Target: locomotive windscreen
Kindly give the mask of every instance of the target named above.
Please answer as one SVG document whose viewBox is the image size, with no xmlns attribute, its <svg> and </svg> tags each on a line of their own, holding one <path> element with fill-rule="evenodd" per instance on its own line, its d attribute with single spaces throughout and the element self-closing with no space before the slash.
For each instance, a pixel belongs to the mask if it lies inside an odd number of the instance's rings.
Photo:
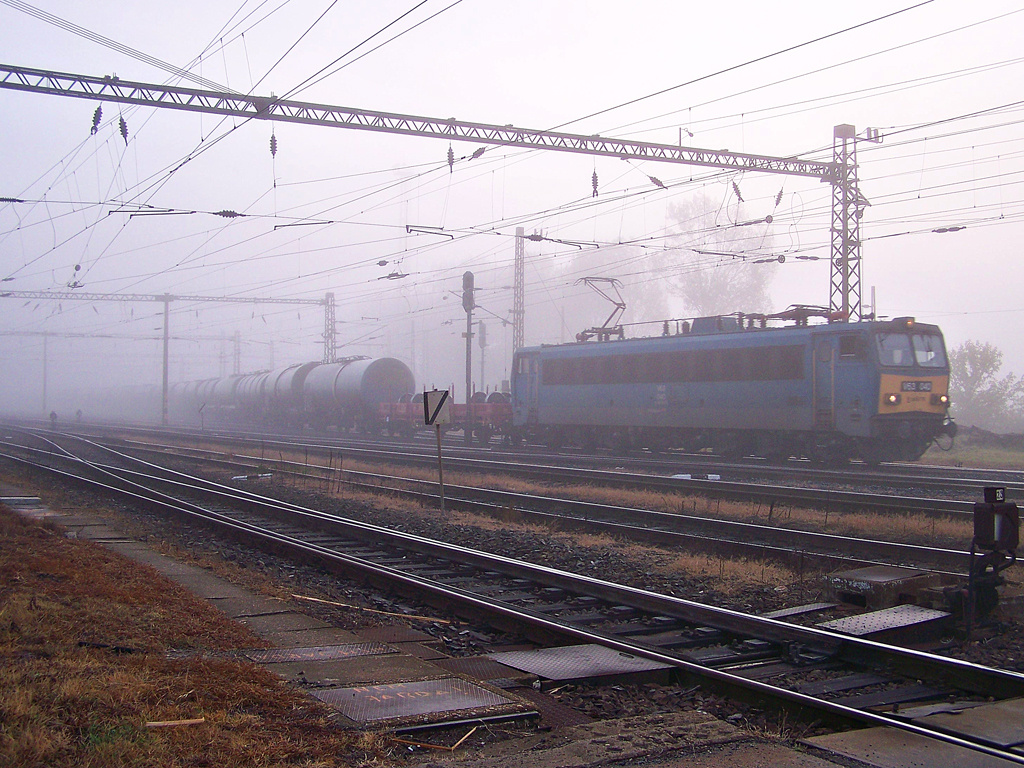
<svg viewBox="0 0 1024 768">
<path fill-rule="evenodd" d="M 936 333 L 877 333 L 876 338 L 876 346 L 880 365 L 901 367 L 916 366 L 928 368 L 945 368 L 947 364 L 943 340 L 941 335 Z"/>
</svg>

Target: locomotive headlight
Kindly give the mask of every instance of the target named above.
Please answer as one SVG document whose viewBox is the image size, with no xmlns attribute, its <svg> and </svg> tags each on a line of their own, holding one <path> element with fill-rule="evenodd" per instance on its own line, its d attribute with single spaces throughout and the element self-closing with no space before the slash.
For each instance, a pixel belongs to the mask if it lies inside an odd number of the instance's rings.
<svg viewBox="0 0 1024 768">
<path fill-rule="evenodd" d="M 944 394 L 941 395 L 937 394 L 933 394 L 931 397 L 931 404 L 936 406 L 939 405 L 943 405 L 944 406 L 949 404 L 949 400 L 948 395 Z"/>
<path fill-rule="evenodd" d="M 901 394 L 888 394 L 885 398 L 886 404 L 894 406 L 899 404 L 901 400 Z"/>
</svg>

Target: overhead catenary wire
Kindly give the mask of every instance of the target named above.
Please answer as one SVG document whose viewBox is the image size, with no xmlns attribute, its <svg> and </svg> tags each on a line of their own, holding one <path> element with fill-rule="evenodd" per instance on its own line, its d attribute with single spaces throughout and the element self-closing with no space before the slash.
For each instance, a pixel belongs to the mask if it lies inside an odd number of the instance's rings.
<svg viewBox="0 0 1024 768">
<path fill-rule="evenodd" d="M 701 82 L 763 62 L 768 60 L 865 27 L 894 17 L 930 4 L 936 0 L 924 0 L 915 4 L 824 35 L 759 56 L 747 60 L 651 93 L 618 104 L 557 125 L 552 130 L 558 129 L 621 109 Z"/>
</svg>

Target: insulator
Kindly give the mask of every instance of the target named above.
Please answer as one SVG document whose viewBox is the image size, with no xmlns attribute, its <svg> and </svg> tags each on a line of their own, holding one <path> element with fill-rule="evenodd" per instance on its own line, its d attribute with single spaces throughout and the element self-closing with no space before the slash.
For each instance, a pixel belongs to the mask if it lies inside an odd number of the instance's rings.
<svg viewBox="0 0 1024 768">
<path fill-rule="evenodd" d="M 652 176 L 648 176 L 649 180 L 656 186 L 663 189 L 667 189 L 665 185 L 659 178 Z"/>
<path fill-rule="evenodd" d="M 598 176 L 595 168 L 592 177 L 592 196 L 597 198 L 598 194 Z"/>
<path fill-rule="evenodd" d="M 226 218 L 232 218 L 239 217 L 243 215 L 233 210 L 228 210 L 226 209 L 215 212 L 214 215 Z"/>
<path fill-rule="evenodd" d="M 782 191 L 781 187 L 775 198 L 775 206 L 777 207 L 781 202 L 783 194 L 783 189 Z"/>
<path fill-rule="evenodd" d="M 453 172 L 454 161 L 455 159 L 453 150 L 451 146 L 449 146 L 447 154 L 447 159 L 450 169 L 450 173 Z"/>
<path fill-rule="evenodd" d="M 737 198 L 740 203 L 744 202 L 744 201 L 737 183 L 732 181 L 732 187 Z"/>
<path fill-rule="evenodd" d="M 122 115 L 119 119 L 119 124 L 120 132 L 127 146 L 128 138 L 128 128 L 125 120 Z"/>
<path fill-rule="evenodd" d="M 99 125 L 102 119 L 102 105 L 99 105 L 94 112 L 91 130 L 91 134 L 96 134 L 98 130 Z"/>
<path fill-rule="evenodd" d="M 278 145 L 276 136 L 273 132 L 270 141 L 270 149 L 272 157 L 276 157 L 277 149 Z"/>
<path fill-rule="evenodd" d="M 470 157 L 470 159 L 477 159 L 483 155 L 485 151 L 486 147 L 480 147 L 474 151 Z"/>
</svg>

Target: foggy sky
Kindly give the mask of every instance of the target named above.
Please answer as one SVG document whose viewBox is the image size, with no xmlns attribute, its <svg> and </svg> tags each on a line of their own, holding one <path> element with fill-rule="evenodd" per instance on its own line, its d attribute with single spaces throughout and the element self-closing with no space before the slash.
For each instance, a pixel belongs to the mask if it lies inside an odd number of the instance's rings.
<svg viewBox="0 0 1024 768">
<path fill-rule="evenodd" d="M 97 102 L 0 90 L 0 196 L 26 199 L 23 204 L 0 204 L 0 276 L 10 290 L 61 290 L 76 282 L 91 292 L 316 298 L 336 294 L 339 354 L 393 355 L 411 364 L 419 384 L 462 387 L 465 318 L 458 295 L 463 270 L 475 271 L 489 340 L 485 386 L 508 377 L 512 332 L 493 317 L 509 318 L 515 226 L 551 239 L 528 243 L 526 342 L 563 342 L 606 317 L 611 308 L 574 281 L 590 273 L 622 279 L 631 323 L 669 281 L 693 269 L 771 269 L 772 307 L 828 303 L 829 186 L 814 180 L 495 148 L 470 161 L 475 143 L 452 143 L 456 166 L 448 171 L 448 141 L 255 121 L 104 103 L 100 127 L 89 134 Z M 871 203 L 862 222 L 864 301 L 875 287 L 881 316 L 911 315 L 942 325 L 950 346 L 973 337 L 1002 347 L 1008 368 L 1024 373 L 1020 258 L 1022 198 L 1021 59 L 1024 13 L 1008 2 L 959 3 L 942 0 L 732 71 L 703 77 L 911 6 L 912 2 L 820 3 L 520 2 L 502 4 L 465 0 L 290 99 L 369 109 L 639 139 L 708 148 L 830 160 L 834 124 L 880 128 L 884 143 L 859 145 L 861 191 Z M 248 2 L 151 4 L 39 2 L 32 6 L 237 91 L 282 95 L 413 7 L 413 3 Z M 113 381 L 157 385 L 160 379 L 162 304 L 28 302 L 0 299 L 0 333 L 48 332 L 48 395 L 51 401 Z M 230 374 L 238 331 L 242 372 L 321 358 L 323 315 L 316 306 L 171 304 L 171 381 Z M 0 6 L 0 59 L 7 64 L 157 83 L 190 84 L 157 68 L 32 17 L 5 0 Z M 743 241 L 746 259 L 700 256 L 716 233 L 680 234 L 666 211 L 698 194 L 718 204 L 715 221 L 724 230 L 772 214 L 774 224 Z M 42 338 L 0 335 L 0 407 L 41 408 Z M 452 5 L 431 0 L 344 61 Z M 587 115 L 693 80 L 700 81 L 582 121 Z M 122 202 L 186 214 L 131 217 Z M 787 262 L 770 267 L 751 262 L 780 254 Z M 667 312 L 683 314 L 678 298 L 663 297 Z M 230 220 L 212 214 L 224 209 L 248 215 Z M 61 338 L 63 332 L 120 338 Z M 599 196 L 591 198 L 592 173 L 599 175 Z M 421 231 L 441 227 L 451 238 Z"/>
</svg>

